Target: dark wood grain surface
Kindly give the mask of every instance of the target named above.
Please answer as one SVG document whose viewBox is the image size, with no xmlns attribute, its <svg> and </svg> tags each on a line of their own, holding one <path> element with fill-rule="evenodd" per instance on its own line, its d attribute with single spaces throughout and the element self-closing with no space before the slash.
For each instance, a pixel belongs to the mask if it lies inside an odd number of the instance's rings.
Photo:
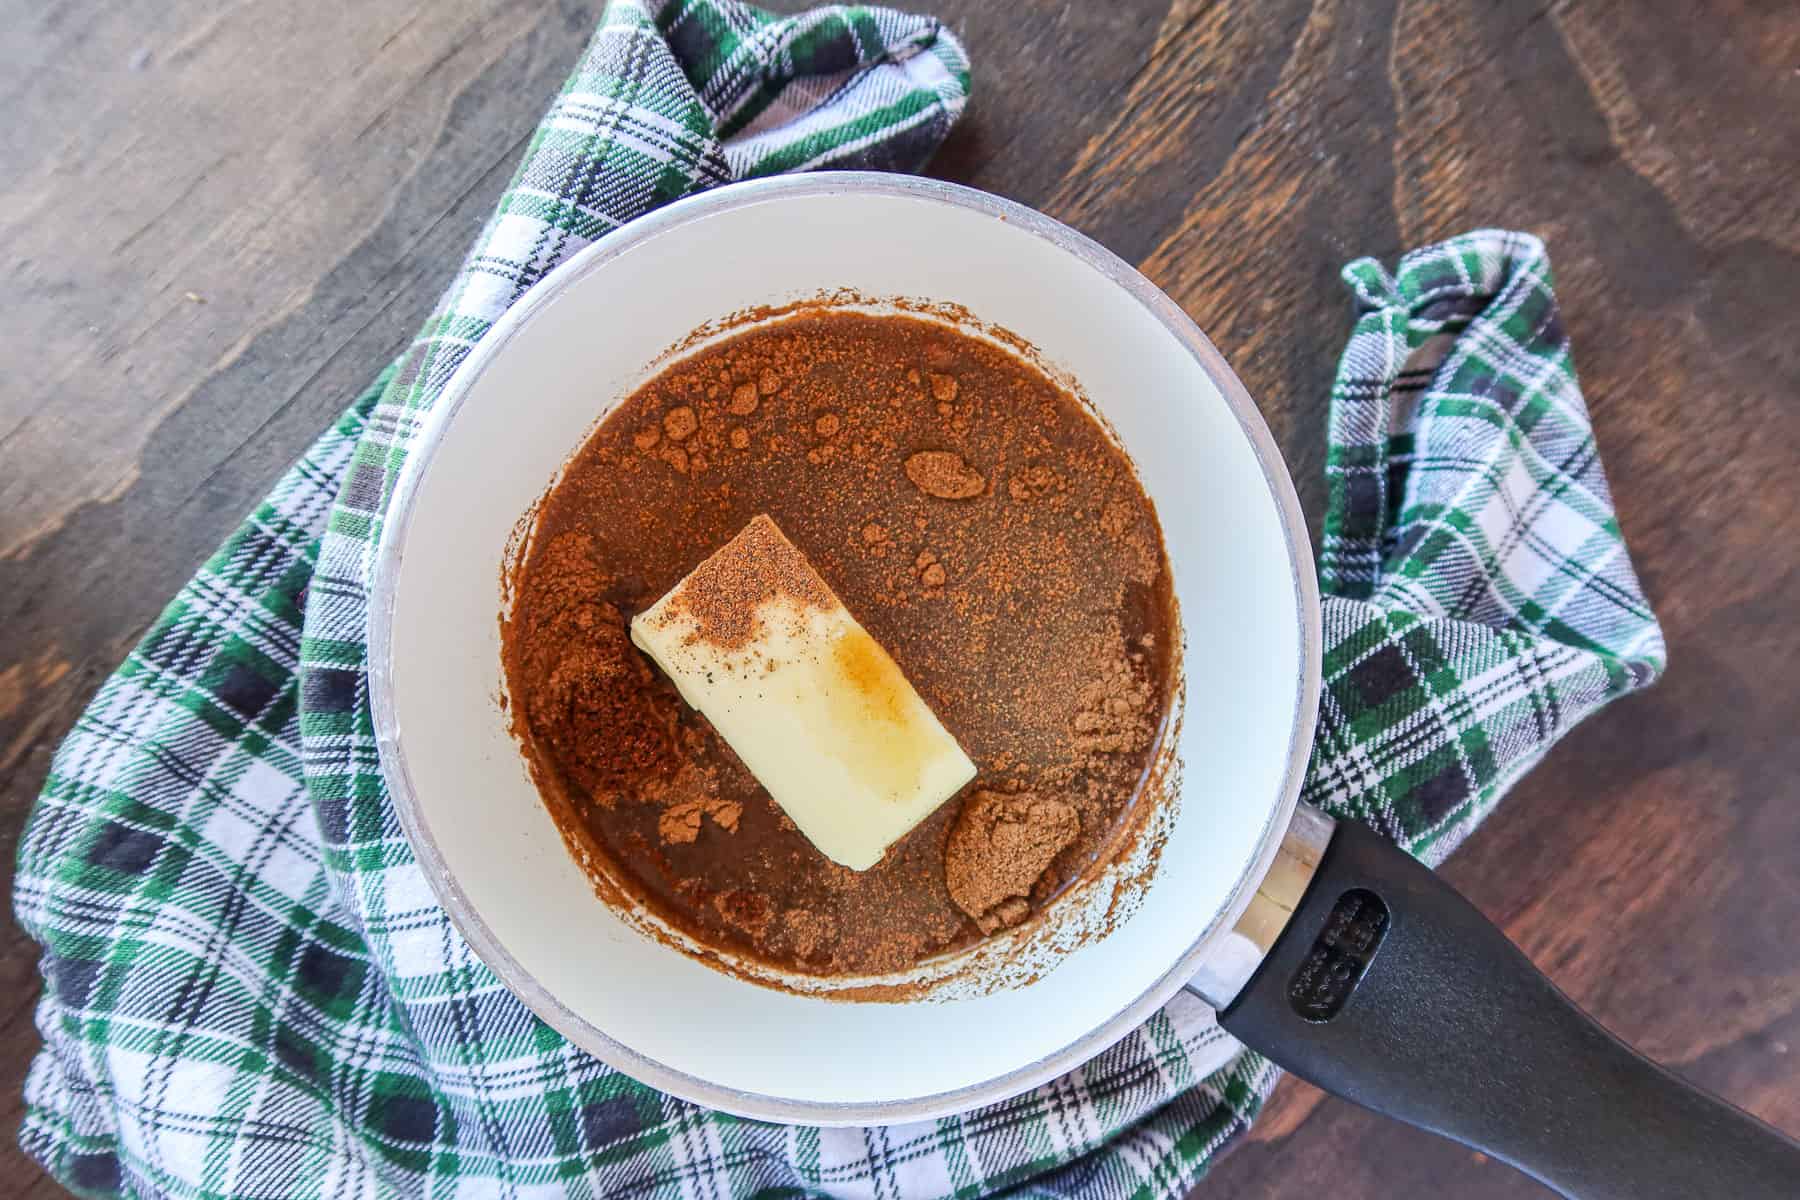
<svg viewBox="0 0 1800 1200">
<path fill-rule="evenodd" d="M 1491 223 L 1544 235 L 1623 524 L 1672 646 L 1669 677 L 1571 735 L 1446 869 L 1579 1002 L 1655 1057 L 1789 1131 L 1800 1132 L 1800 500 L 1800 6 L 1778 0 L 1442 5 L 1426 0 L 1125 0 L 1096 4 L 930 0 L 963 33 L 976 65 L 975 101 L 935 171 L 1043 207 L 1137 262 L 1210 332 L 1259 399 L 1318 519 L 1325 388 L 1349 324 L 1337 267 Z M 599 0 L 366 0 L 122 3 L 88 0 L 0 0 L 0 295 L 0 825 L 9 857 L 57 738 L 160 607 L 282 469 L 410 333 L 447 279 L 596 18 Z M 1287 1082 L 1249 1140 L 1201 1185 L 1199 1196 L 1452 1195 L 1473 1200 L 1546 1194 L 1507 1168 Z M 16 1127 L 36 989 L 34 948 L 9 924 L 0 935 L 0 1124 Z M 60 1194 L 9 1143 L 0 1150 L 0 1192 L 30 1197 Z"/>
</svg>

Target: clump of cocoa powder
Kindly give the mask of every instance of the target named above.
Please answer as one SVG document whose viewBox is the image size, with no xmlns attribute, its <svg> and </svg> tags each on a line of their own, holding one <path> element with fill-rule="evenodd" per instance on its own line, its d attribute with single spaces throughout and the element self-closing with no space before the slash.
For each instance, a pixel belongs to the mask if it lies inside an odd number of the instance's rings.
<svg viewBox="0 0 1800 1200">
<path fill-rule="evenodd" d="M 558 535 L 539 553 L 512 616 L 507 641 L 528 684 L 522 691 L 531 737 L 551 754 L 567 777 L 591 800 L 610 807 L 624 794 L 675 775 L 683 760 L 677 740 L 678 700 L 660 685 L 652 669 L 631 644 L 624 614 L 606 598 L 613 583 L 593 559 L 593 538 L 583 532 Z"/>
<path fill-rule="evenodd" d="M 658 826 L 659 836 L 665 845 L 692 843 L 699 837 L 703 816 L 709 817 L 726 832 L 735 832 L 742 812 L 742 802 L 724 799 L 715 795 L 704 795 L 699 798 L 679 801 L 662 810 Z"/>
<path fill-rule="evenodd" d="M 1145 671 L 1126 654 L 1094 663 L 1095 677 L 1077 691 L 1078 710 L 1072 724 L 1073 744 L 1091 763 L 1093 754 L 1118 755 L 1142 749 L 1154 735 L 1157 713 L 1154 691 Z"/>
<path fill-rule="evenodd" d="M 952 500 L 964 500 L 982 495 L 986 485 L 984 477 L 956 453 L 948 451 L 922 451 L 908 457 L 904 465 L 907 476 L 919 489 L 934 497 Z"/>
<path fill-rule="evenodd" d="M 986 933 L 1018 922 L 1029 912 L 1028 896 L 1055 857 L 1070 845 L 1080 833 L 1080 821 L 1073 806 L 1058 800 L 1027 793 L 1013 794 L 979 790 L 965 800 L 945 850 L 945 879 L 950 896 Z"/>
<path fill-rule="evenodd" d="M 1060 485 L 1061 481 L 1054 469 L 1042 464 L 1035 464 L 1015 474 L 1008 483 L 1008 492 L 1012 499 L 1019 502 L 1024 502 L 1045 494 Z M 1111 535 L 1118 536 L 1124 532 L 1123 528 L 1107 530 Z"/>
<path fill-rule="evenodd" d="M 915 560 L 915 568 L 920 582 L 929 590 L 941 589 L 947 581 L 948 577 L 945 566 L 930 549 L 920 551 Z"/>
<path fill-rule="evenodd" d="M 720 796 L 720 767 L 702 763 L 697 753 L 706 735 L 698 725 L 681 722 L 682 702 L 631 642 L 625 615 L 609 597 L 617 585 L 597 564 L 591 536 L 580 532 L 558 534 L 540 551 L 522 590 L 504 636 L 510 677 L 522 685 L 522 713 L 531 741 L 573 793 L 569 799 L 612 809 L 624 804 L 656 807 L 658 836 L 663 845 L 692 844 L 700 835 L 703 817 L 728 834 L 736 830 L 743 803 Z"/>
</svg>

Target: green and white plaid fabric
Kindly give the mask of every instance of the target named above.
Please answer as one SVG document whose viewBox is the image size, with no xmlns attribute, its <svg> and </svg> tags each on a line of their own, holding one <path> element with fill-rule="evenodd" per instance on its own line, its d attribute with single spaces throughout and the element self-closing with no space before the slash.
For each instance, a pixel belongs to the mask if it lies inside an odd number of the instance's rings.
<svg viewBox="0 0 1800 1200">
<path fill-rule="evenodd" d="M 725 0 L 614 4 L 448 294 L 413 346 L 321 438 L 167 609 L 62 744 L 22 842 L 16 890 L 19 918 L 43 947 L 42 1052 L 27 1081 L 24 1147 L 82 1195 L 160 1197 L 720 1197 L 750 1194 L 932 1198 L 1000 1191 L 1102 1198 L 1181 1193 L 1253 1118 L 1277 1074 L 1218 1030 L 1209 1011 L 1186 996 L 1079 1071 L 1011 1102 L 934 1123 L 847 1130 L 779 1127 L 725 1117 L 658 1094 L 600 1065 L 534 1019 L 474 957 L 433 901 L 384 794 L 368 712 L 364 638 L 369 570 L 385 502 L 418 423 L 467 349 L 532 282 L 594 238 L 677 195 L 748 175 L 819 166 L 918 167 L 959 114 L 969 82 L 961 46 L 934 21 L 877 9 L 826 9 L 780 21 Z M 1406 257 L 1394 279 L 1368 261 L 1347 270 L 1363 310 L 1332 393 L 1331 508 L 1324 554 L 1327 688 L 1308 796 L 1335 813 L 1363 818 L 1430 859 L 1446 852 L 1559 735 L 1597 705 L 1656 676 L 1663 649 L 1619 537 L 1537 241 L 1481 232 Z"/>
<path fill-rule="evenodd" d="M 1358 260 L 1343 271 L 1361 312 L 1333 386 L 1327 469 L 1329 500 L 1320 562 L 1325 646 L 1321 716 L 1303 796 L 1336 816 L 1361 819 L 1431 864 L 1442 860 L 1566 729 L 1615 696 L 1653 681 L 1665 664 L 1661 629 L 1639 587 L 1622 538 L 1554 296 L 1548 254 L 1535 236 L 1489 229 L 1408 254 L 1393 278 L 1373 260 Z"/>
</svg>

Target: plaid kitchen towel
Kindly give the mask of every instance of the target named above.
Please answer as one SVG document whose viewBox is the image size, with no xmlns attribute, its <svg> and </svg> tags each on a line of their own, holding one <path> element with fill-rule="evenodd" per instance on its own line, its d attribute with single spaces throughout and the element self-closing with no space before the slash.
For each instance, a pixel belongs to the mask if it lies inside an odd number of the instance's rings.
<svg viewBox="0 0 1800 1200">
<path fill-rule="evenodd" d="M 58 752 L 20 848 L 18 916 L 44 948 L 39 1053 L 26 1086 L 25 1148 L 82 1195 L 201 1197 L 721 1197 L 748 1194 L 932 1198 L 1000 1191 L 1101 1198 L 1180 1194 L 1255 1116 L 1277 1073 L 1219 1031 L 1207 1009 L 1185 996 L 1084 1068 L 1013 1101 L 937 1122 L 847 1131 L 773 1126 L 715 1114 L 649 1090 L 595 1062 L 532 1017 L 472 955 L 432 899 L 384 794 L 366 696 L 365 597 L 385 500 L 421 418 L 473 341 L 544 272 L 617 225 L 683 193 L 754 174 L 819 166 L 917 167 L 961 111 L 969 80 L 960 45 L 933 21 L 876 9 L 827 9 L 780 21 L 724 0 L 614 4 L 448 294 L 411 349 L 349 408 L 180 594 L 96 698 Z M 1326 690 L 1307 796 L 1337 814 L 1364 819 L 1431 860 L 1447 852 L 1561 733 L 1605 701 L 1656 676 L 1661 638 L 1625 556 L 1537 241 L 1485 231 L 1406 256 L 1394 278 L 1366 260 L 1346 271 L 1362 310 L 1331 395 L 1331 495 L 1324 551 Z"/>
</svg>

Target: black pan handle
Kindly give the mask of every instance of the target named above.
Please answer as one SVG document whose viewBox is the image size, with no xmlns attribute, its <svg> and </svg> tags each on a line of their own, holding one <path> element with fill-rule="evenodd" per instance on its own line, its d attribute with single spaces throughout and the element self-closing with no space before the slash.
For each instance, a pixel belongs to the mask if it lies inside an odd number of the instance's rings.
<svg viewBox="0 0 1800 1200">
<path fill-rule="evenodd" d="M 1295 913 L 1241 993 L 1219 1015 L 1224 1028 L 1283 1067 L 1344 1098 L 1498 1157 L 1574 1200 L 1792 1200 L 1800 1195 L 1800 1145 L 1745 1113 L 1681 1081 L 1616 1039 L 1559 992 L 1499 930 L 1431 871 L 1360 824 L 1340 822 Z"/>
</svg>

